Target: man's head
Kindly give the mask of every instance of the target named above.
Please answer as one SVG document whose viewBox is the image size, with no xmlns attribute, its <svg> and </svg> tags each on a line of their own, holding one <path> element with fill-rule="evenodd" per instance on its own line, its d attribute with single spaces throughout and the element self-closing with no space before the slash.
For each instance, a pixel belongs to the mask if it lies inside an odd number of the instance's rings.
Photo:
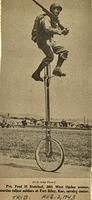
<svg viewBox="0 0 92 200">
<path fill-rule="evenodd" d="M 62 7 L 58 4 L 54 3 L 55 4 L 51 4 L 50 9 L 51 12 L 56 16 L 58 16 L 61 11 L 62 11 Z"/>
</svg>

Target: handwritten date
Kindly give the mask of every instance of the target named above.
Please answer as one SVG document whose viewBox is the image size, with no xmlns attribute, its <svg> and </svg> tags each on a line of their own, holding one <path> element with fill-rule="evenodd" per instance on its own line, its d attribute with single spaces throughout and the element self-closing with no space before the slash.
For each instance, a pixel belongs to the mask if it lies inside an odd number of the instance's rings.
<svg viewBox="0 0 92 200">
<path fill-rule="evenodd" d="M 76 196 L 77 195 L 62 195 L 64 196 L 51 194 L 50 195 L 46 194 L 42 196 L 42 199 L 45 200 L 75 200 Z"/>
<path fill-rule="evenodd" d="M 76 196 L 77 195 L 66 195 L 60 196 L 62 195 L 49 194 L 45 194 L 43 195 L 42 195 L 41 199 L 44 200 L 75 200 Z M 32 197 L 28 195 L 23 195 L 25 196 L 19 195 L 14 195 L 13 197 L 12 195 L 12 200 L 32 200 Z"/>
</svg>

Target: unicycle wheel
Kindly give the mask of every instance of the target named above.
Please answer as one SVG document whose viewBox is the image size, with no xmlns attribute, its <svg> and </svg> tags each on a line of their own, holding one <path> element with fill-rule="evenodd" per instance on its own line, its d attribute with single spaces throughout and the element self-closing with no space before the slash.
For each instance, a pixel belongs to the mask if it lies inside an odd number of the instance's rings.
<svg viewBox="0 0 92 200">
<path fill-rule="evenodd" d="M 51 139 L 52 150 L 52 154 L 48 157 L 46 154 L 46 139 L 44 139 L 41 141 L 40 142 L 36 150 L 36 161 L 39 167 L 44 171 L 53 172 L 59 169 L 62 165 L 64 161 L 64 152 L 62 146 L 55 140 Z"/>
</svg>

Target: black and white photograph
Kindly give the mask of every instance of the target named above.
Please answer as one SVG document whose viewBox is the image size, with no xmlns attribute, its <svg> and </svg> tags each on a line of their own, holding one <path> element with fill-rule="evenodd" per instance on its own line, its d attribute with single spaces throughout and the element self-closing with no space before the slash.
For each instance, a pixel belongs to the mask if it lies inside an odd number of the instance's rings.
<svg viewBox="0 0 92 200">
<path fill-rule="evenodd" d="M 21 181 L 25 179 L 31 180 L 35 179 L 39 180 L 43 179 L 56 180 L 62 180 L 70 180 L 70 186 L 71 184 L 71 178 L 76 186 L 77 180 L 81 181 L 85 190 L 81 192 L 78 190 L 79 194 L 69 196 L 69 193 L 66 198 L 63 194 L 58 195 L 56 190 L 55 195 L 52 188 L 51 196 L 36 197 L 35 200 L 47 199 L 62 200 L 90 200 L 90 192 L 86 191 L 86 186 L 90 187 L 91 155 L 91 141 L 92 119 L 92 109 L 91 105 L 92 97 L 91 86 L 92 82 L 91 75 L 92 70 L 91 67 L 92 49 L 91 40 L 91 4 L 90 0 L 43 0 L 3 0 L 1 3 L 1 55 L 0 78 L 0 179 L 9 180 L 15 180 L 20 179 Z M 8 199 L 11 200 L 25 200 L 23 199 L 33 200 L 32 196 L 27 198 L 19 196 L 14 196 Z M 6 200 L 6 197 L 0 200 Z M 47 190 L 43 192 L 46 194 Z"/>
</svg>

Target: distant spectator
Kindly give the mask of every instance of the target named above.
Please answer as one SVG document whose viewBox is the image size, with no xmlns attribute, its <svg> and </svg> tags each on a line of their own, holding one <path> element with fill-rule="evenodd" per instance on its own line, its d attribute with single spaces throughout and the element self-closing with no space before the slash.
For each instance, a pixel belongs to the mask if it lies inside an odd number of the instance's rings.
<svg viewBox="0 0 92 200">
<path fill-rule="evenodd" d="M 67 127 L 67 122 L 64 120 L 61 121 L 61 122 L 63 126 L 63 127 Z"/>
<path fill-rule="evenodd" d="M 21 121 L 23 122 L 22 123 L 23 127 L 26 127 L 27 125 L 26 119 L 25 119 Z"/>
</svg>

